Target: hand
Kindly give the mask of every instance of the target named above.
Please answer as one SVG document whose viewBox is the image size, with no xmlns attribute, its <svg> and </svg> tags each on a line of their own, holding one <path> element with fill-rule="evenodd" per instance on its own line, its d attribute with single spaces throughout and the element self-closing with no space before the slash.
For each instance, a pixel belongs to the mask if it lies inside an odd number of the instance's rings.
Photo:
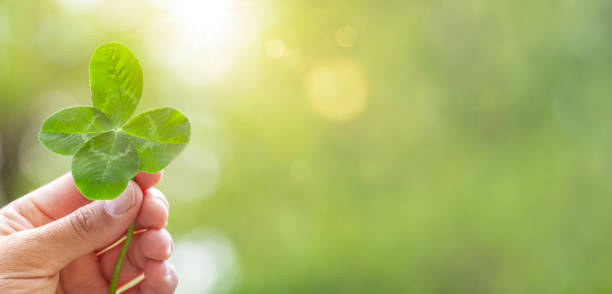
<svg viewBox="0 0 612 294">
<path fill-rule="evenodd" d="M 124 235 L 131 222 L 136 218 L 136 228 L 148 228 L 146 232 L 134 237 L 124 262 L 119 281 L 120 285 L 144 272 L 146 278 L 136 287 L 127 292 L 131 294 L 144 293 L 164 294 L 173 292 L 177 285 L 177 275 L 175 270 L 167 261 L 172 251 L 172 238 L 165 229 L 168 215 L 168 203 L 162 192 L 152 187 L 160 181 L 161 174 L 139 173 L 120 196 L 110 201 L 92 201 L 84 198 L 75 186 L 72 176 L 68 174 L 12 202 L 0 210 L 0 288 L 3 294 L 23 293 L 94 294 L 107 294 L 109 286 L 121 245 L 96 258 L 95 252 L 104 248 Z"/>
</svg>

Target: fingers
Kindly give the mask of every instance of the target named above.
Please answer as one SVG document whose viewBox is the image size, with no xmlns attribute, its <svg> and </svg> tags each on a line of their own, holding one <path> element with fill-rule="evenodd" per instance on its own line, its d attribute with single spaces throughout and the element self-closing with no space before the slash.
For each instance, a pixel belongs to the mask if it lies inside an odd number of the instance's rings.
<svg viewBox="0 0 612 294">
<path fill-rule="evenodd" d="M 175 268 L 170 263 L 157 261 L 148 261 L 144 269 L 145 279 L 139 286 L 142 294 L 169 294 L 174 292 L 178 284 L 178 276 Z"/>
<path fill-rule="evenodd" d="M 164 194 L 159 190 L 155 188 L 151 188 L 145 193 L 142 208 L 137 218 L 137 224 L 145 228 L 160 229 L 166 227 L 169 213 L 169 204 Z"/>
<path fill-rule="evenodd" d="M 135 237 L 131 244 L 127 255 L 123 265 L 119 279 L 119 285 L 123 284 L 131 280 L 143 272 L 146 272 L 147 265 L 151 262 L 162 262 L 170 257 L 172 249 L 172 240 L 169 233 L 165 230 L 152 230 Z M 104 276 L 109 282 L 112 277 L 116 261 L 120 252 L 120 248 L 116 248 L 101 256 L 100 261 L 101 269 Z M 126 293 L 141 293 L 137 291 L 130 291 Z M 145 282 L 149 278 L 148 274 L 145 275 Z M 149 293 L 158 293 L 156 292 L 146 292 Z M 167 292 L 158 292 L 162 294 Z"/>
<path fill-rule="evenodd" d="M 128 258 L 132 266 L 142 269 L 145 274 L 145 280 L 138 286 L 141 294 L 159 294 L 174 293 L 178 283 L 178 276 L 174 267 L 170 263 L 165 262 L 171 255 L 173 248 L 173 244 L 171 236 L 165 228 L 160 230 L 150 230 L 140 236 L 136 239 L 132 250 L 128 252 Z M 137 219 L 140 224 L 146 227 L 153 228 L 165 227 L 167 225 L 168 209 L 168 202 L 162 192 L 154 188 L 147 191 L 141 212 Z"/>
<path fill-rule="evenodd" d="M 136 218 L 136 227 L 150 229 L 142 235 L 134 237 L 131 247 L 135 249 L 128 251 L 128 258 L 132 258 L 136 266 L 142 269 L 146 260 L 142 251 L 153 252 L 146 258 L 151 258 L 159 260 L 164 260 L 168 258 L 166 251 L 168 251 L 168 247 L 172 245 L 172 239 L 166 230 L 159 230 L 164 228 L 168 221 L 168 210 L 167 201 L 163 193 L 156 189 L 151 189 L 145 194 L 140 212 Z M 100 257 L 103 264 L 104 273 L 111 273 L 114 268 L 115 255 L 121 250 L 121 246 L 117 246 Z M 139 246 L 143 241 L 146 246 L 153 247 L 153 250 Z M 108 258 L 110 261 L 106 262 Z"/>
<path fill-rule="evenodd" d="M 144 191 L 145 191 L 158 184 L 161 180 L 163 175 L 163 171 L 162 171 L 155 173 L 150 173 L 139 171 L 137 175 L 136 175 L 134 179 Z"/>
<path fill-rule="evenodd" d="M 70 214 L 77 209 L 92 202 L 92 201 L 84 197 L 77 188 L 70 172 L 24 196 L 18 199 L 11 204 L 17 212 L 24 216 L 35 227 L 41 226 Z M 139 172 L 134 179 L 139 185 L 142 190 L 145 191 L 157 184 L 162 179 L 162 172 L 152 173 Z"/>
<path fill-rule="evenodd" d="M 168 231 L 164 229 L 159 230 L 154 230 L 148 231 L 138 238 L 136 241 L 135 247 L 131 255 L 131 259 L 138 267 L 143 268 L 146 262 L 149 260 L 163 261 L 168 259 L 171 255 L 173 248 L 173 243 L 172 238 Z"/>
<path fill-rule="evenodd" d="M 64 293 L 75 293 L 102 294 L 108 293 L 108 283 L 99 272 L 95 255 L 89 254 L 76 260 L 62 270 L 60 275 L 61 283 Z"/>
<path fill-rule="evenodd" d="M 122 271 L 122 279 L 125 272 L 128 279 L 141 272 L 149 260 L 163 261 L 168 259 L 171 255 L 173 248 L 173 241 L 167 230 L 163 229 L 161 230 L 150 230 L 141 235 L 134 237 L 127 255 L 126 262 Z M 120 246 L 106 253 L 99 258 L 102 272 L 108 280 L 111 278 L 114 271 L 115 263 L 121 250 Z"/>
<path fill-rule="evenodd" d="M 89 253 L 112 242 L 123 234 L 138 212 L 143 196 L 140 188 L 135 182 L 130 181 L 125 191 L 115 199 L 107 201 L 95 201 L 76 210 L 69 215 L 40 227 L 10 235 L 9 238 L 15 238 L 23 244 L 19 251 L 31 256 L 36 268 L 58 271 L 77 258 Z"/>
<path fill-rule="evenodd" d="M 142 270 L 148 260 L 155 260 L 162 261 L 169 258 L 172 248 L 172 239 L 170 235 L 164 228 L 167 224 L 168 212 L 168 206 L 166 198 L 161 191 L 154 188 L 148 190 L 145 194 L 141 210 L 137 218 L 137 227 L 144 227 L 150 230 L 141 235 L 135 236 L 128 252 L 127 259 L 130 262 L 124 265 L 128 272 L 132 271 L 136 275 Z M 114 265 L 122 246 L 118 246 L 100 256 L 100 260 L 102 267 L 102 271 L 108 279 L 114 271 Z"/>
</svg>

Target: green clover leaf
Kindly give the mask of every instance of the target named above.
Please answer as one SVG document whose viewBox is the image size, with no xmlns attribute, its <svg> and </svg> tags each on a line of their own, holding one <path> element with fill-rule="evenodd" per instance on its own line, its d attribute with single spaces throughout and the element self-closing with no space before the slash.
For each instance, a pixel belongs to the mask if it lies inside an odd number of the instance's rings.
<svg viewBox="0 0 612 294">
<path fill-rule="evenodd" d="M 139 170 L 147 172 L 157 172 L 167 166 L 186 146 L 190 140 L 190 123 L 187 117 L 176 109 L 166 107 L 153 110 L 140 114 L 130 119 L 140 101 L 143 85 L 143 74 L 138 59 L 127 47 L 118 43 L 109 43 L 99 47 L 95 52 L 90 63 L 90 84 L 92 95 L 93 107 L 81 106 L 68 108 L 58 111 L 45 120 L 38 136 L 42 144 L 52 151 L 64 155 L 74 155 L 71 167 L 75 182 L 79 190 L 89 199 L 98 200 L 115 198 L 127 187 L 129 180 L 133 178 Z"/>
<path fill-rule="evenodd" d="M 89 74 L 93 105 L 106 114 L 117 127 L 121 126 L 124 122 L 128 120 L 134 112 L 140 100 L 143 87 L 143 75 L 141 67 L 137 58 L 127 47 L 117 43 L 109 43 L 98 48 L 95 52 L 91 60 Z"/>
<path fill-rule="evenodd" d="M 138 115 L 133 118 L 124 125 L 122 130 L 127 136 L 130 142 L 137 148 L 140 162 L 139 169 L 146 172 L 155 172 L 161 170 L 171 162 L 186 146 L 190 138 L 190 122 L 183 114 L 172 108 L 166 107 L 149 111 Z"/>
</svg>

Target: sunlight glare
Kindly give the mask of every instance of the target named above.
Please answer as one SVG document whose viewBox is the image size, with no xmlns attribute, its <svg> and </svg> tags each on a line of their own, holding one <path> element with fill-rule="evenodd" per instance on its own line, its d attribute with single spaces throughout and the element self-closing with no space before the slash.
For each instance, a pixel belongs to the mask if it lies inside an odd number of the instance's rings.
<svg viewBox="0 0 612 294">
<path fill-rule="evenodd" d="M 208 84 L 217 80 L 234 65 L 240 53 L 257 35 L 257 28 L 251 10 L 241 7 L 237 0 L 180 0 L 176 1 L 159 1 L 158 5 L 162 7 L 168 15 L 166 22 L 159 25 L 157 29 L 151 32 L 151 48 L 156 51 L 154 55 L 169 66 L 184 81 L 192 85 Z"/>
<path fill-rule="evenodd" d="M 181 0 L 169 2 L 170 7 L 173 11 L 177 21 L 181 23 L 184 29 L 192 31 L 195 34 L 203 33 L 207 36 L 222 34 L 228 31 L 231 26 L 232 19 L 232 15 L 230 11 L 230 2 L 226 0 Z"/>
</svg>

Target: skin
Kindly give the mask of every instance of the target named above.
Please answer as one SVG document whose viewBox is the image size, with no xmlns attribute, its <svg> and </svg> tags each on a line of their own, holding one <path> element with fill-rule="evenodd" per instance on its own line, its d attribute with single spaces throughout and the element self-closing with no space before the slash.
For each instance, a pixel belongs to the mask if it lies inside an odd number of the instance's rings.
<svg viewBox="0 0 612 294">
<path fill-rule="evenodd" d="M 12 202 L 0 210 L 0 288 L 4 294 L 23 293 L 47 293 L 70 294 L 74 293 L 107 294 L 121 245 L 99 257 L 94 254 L 124 235 L 132 220 L 136 217 L 136 229 L 147 228 L 147 232 L 134 236 L 120 274 L 119 285 L 144 272 L 146 277 L 138 286 L 125 293 L 134 294 L 160 294 L 173 293 L 178 283 L 177 273 L 172 265 L 167 262 L 172 250 L 172 238 L 164 228 L 167 223 L 169 208 L 168 202 L 162 192 L 152 187 L 161 180 L 161 173 L 152 174 L 140 172 L 130 184 L 124 193 L 130 193 L 132 201 L 126 207 L 126 211 L 118 215 L 110 214 L 105 207 L 105 201 L 92 201 L 83 197 L 76 187 L 71 175 L 67 174 L 44 186 Z"/>
</svg>

